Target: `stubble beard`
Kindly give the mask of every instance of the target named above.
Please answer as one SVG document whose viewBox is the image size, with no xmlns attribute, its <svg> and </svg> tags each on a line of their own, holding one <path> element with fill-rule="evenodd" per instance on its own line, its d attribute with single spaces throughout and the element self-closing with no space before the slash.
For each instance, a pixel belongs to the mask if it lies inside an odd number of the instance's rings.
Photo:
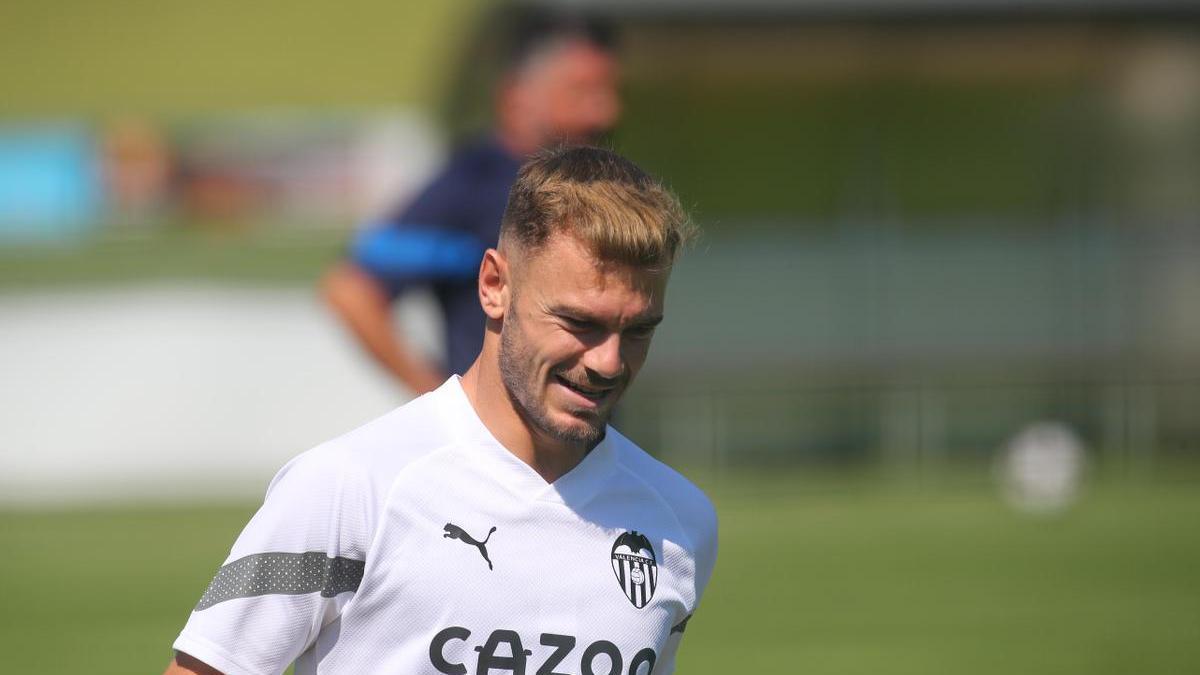
<svg viewBox="0 0 1200 675">
<path fill-rule="evenodd" d="M 584 424 L 567 426 L 555 423 L 546 407 L 546 402 L 538 399 L 539 384 L 530 380 L 537 375 L 531 355 L 514 311 L 507 315 L 501 328 L 499 356 L 499 368 L 502 381 L 515 408 L 524 421 L 536 431 L 556 441 L 590 450 L 604 439 L 606 432 L 606 418 L 584 419 L 575 418 Z"/>
</svg>

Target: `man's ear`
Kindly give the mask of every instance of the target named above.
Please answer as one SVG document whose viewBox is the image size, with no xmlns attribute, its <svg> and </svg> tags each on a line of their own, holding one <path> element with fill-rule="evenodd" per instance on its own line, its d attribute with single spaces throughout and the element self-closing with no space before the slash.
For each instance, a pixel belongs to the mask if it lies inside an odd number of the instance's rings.
<svg viewBox="0 0 1200 675">
<path fill-rule="evenodd" d="M 490 248 L 485 251 L 480 267 L 478 281 L 478 290 L 482 309 L 489 318 L 495 320 L 502 320 L 507 311 L 511 296 L 511 280 L 508 262 L 504 255 L 496 249 Z"/>
</svg>

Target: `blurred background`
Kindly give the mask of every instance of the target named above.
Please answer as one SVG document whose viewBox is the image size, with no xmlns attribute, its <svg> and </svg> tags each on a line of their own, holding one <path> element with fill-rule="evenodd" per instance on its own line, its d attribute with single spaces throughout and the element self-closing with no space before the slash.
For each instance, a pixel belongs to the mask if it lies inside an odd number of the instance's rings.
<svg viewBox="0 0 1200 675">
<path fill-rule="evenodd" d="M 1196 672 L 1200 667 L 1200 8 L 1185 0 L 757 1 L 562 2 L 617 26 L 624 114 L 608 142 L 673 185 L 705 233 L 673 273 L 668 308 L 648 365 L 620 411 L 625 433 L 705 486 L 722 514 L 722 555 L 711 590 L 685 642 L 681 673 L 1059 673 Z M 409 396 L 363 356 L 317 299 L 316 282 L 362 224 L 416 193 L 458 141 L 485 127 L 507 19 L 524 7 L 465 0 L 434 3 L 344 2 L 15 2 L 0 4 L 0 543 L 0 651 L 15 672 L 153 672 L 166 666 L 172 640 L 276 470 L 291 456 L 399 405 Z M 396 310 L 414 343 L 436 354 L 442 330 L 430 296 L 406 295 Z"/>
</svg>

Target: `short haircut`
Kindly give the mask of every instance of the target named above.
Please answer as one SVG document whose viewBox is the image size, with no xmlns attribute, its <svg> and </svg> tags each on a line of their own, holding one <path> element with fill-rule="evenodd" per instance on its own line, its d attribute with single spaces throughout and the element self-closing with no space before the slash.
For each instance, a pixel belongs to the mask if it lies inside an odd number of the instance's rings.
<svg viewBox="0 0 1200 675">
<path fill-rule="evenodd" d="M 643 268 L 667 269 L 672 265 L 682 246 L 694 236 L 694 227 L 673 193 L 631 161 L 609 150 L 584 145 L 546 150 L 532 157 L 521 168 L 510 194 L 501 225 L 501 241 L 518 245 L 525 251 L 536 252 L 554 232 L 566 232 L 581 241 L 602 261 L 622 263 Z"/>
</svg>

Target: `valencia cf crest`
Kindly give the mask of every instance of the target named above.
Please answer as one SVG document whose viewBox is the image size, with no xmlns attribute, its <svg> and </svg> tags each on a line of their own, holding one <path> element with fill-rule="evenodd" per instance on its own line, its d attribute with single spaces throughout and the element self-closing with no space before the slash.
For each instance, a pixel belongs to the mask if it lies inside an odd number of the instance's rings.
<svg viewBox="0 0 1200 675">
<path fill-rule="evenodd" d="M 650 541 L 646 536 L 635 531 L 630 531 L 619 535 L 613 545 L 611 555 L 613 569 L 618 582 L 626 596 L 636 608 L 640 609 L 646 606 L 653 596 L 657 583 L 657 566 L 655 554 Z"/>
</svg>

